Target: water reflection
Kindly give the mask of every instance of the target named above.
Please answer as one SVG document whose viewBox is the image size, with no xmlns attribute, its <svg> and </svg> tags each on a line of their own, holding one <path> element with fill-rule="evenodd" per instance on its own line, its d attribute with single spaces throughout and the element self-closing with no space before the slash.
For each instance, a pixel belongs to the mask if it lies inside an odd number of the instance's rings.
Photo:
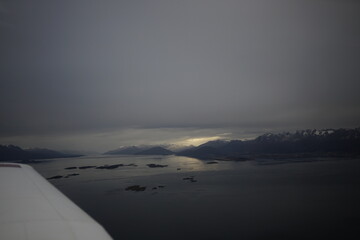
<svg viewBox="0 0 360 240">
<path fill-rule="evenodd" d="M 220 162 L 212 164 L 192 158 L 173 156 L 94 156 L 72 159 L 51 160 L 32 165 L 46 177 L 79 173 L 77 176 L 51 180 L 53 184 L 104 226 L 115 239 L 203 239 L 324 239 L 338 234 L 339 239 L 346 239 L 345 233 L 357 233 L 357 221 L 360 217 L 359 203 L 360 199 L 360 161 L 339 159 L 307 162 L 297 161 L 295 165 L 291 161 L 265 165 L 263 161 L 231 162 Z M 127 165 L 114 169 L 64 169 L 70 167 L 76 167 L 89 165 L 100 166 L 105 165 L 120 164 Z M 127 191 L 129 186 L 147 187 L 142 191 Z M 150 164 L 167 165 L 167 167 L 151 168 L 146 165 Z"/>
<path fill-rule="evenodd" d="M 181 173 L 195 171 L 206 171 L 223 170 L 232 168 L 231 164 L 222 162 L 218 162 L 215 164 L 207 164 L 207 162 L 193 158 L 178 156 L 135 156 L 131 155 L 117 156 L 108 156 L 103 155 L 99 156 L 88 156 L 77 158 L 72 158 L 49 160 L 34 164 L 31 165 L 47 178 L 54 176 L 65 176 L 71 174 L 79 174 L 77 177 L 72 179 L 72 181 L 95 180 L 100 180 L 132 177 L 174 173 Z M 114 169 L 97 169 L 96 167 L 107 165 L 116 165 L 121 164 L 125 165 Z M 149 164 L 164 165 L 167 167 L 157 168 L 150 168 Z M 86 166 L 96 166 L 94 167 L 80 169 L 78 168 Z M 63 179 L 61 180 L 65 181 L 68 179 Z"/>
</svg>

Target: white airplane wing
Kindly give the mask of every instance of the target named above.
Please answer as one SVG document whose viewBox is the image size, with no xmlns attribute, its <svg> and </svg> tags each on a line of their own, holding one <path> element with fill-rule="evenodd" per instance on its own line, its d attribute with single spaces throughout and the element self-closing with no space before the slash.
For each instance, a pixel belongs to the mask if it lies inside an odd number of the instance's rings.
<svg viewBox="0 0 360 240">
<path fill-rule="evenodd" d="M 3 240 L 108 240 L 112 239 L 102 226 L 100 225 L 40 175 L 31 167 L 23 164 L 7 163 L 0 163 L 0 239 Z"/>
</svg>

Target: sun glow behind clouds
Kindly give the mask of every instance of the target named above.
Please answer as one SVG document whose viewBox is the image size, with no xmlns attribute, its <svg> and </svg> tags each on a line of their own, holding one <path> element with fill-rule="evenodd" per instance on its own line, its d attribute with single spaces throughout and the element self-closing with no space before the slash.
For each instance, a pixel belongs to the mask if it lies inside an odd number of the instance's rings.
<svg viewBox="0 0 360 240">
<path fill-rule="evenodd" d="M 194 146 L 198 146 L 209 141 L 213 141 L 222 139 L 226 139 L 222 136 L 211 136 L 213 137 L 208 137 L 192 138 L 186 139 L 177 143 L 179 145 L 189 146 L 193 145 Z"/>
</svg>

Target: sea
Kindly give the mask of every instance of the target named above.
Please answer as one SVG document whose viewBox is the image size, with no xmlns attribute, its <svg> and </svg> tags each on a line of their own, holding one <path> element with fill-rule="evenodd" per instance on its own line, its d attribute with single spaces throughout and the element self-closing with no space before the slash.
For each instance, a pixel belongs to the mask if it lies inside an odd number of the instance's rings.
<svg viewBox="0 0 360 240">
<path fill-rule="evenodd" d="M 360 159 L 324 158 L 289 159 L 274 160 L 268 159 L 257 159 L 245 161 L 207 161 L 177 156 L 153 156 L 100 155 L 75 158 L 53 159 L 29 164 L 46 178 L 59 177 L 48 180 L 56 187 L 104 227 L 114 239 L 152 239 L 157 240 L 212 239 L 359 239 L 360 219 Z M 111 169 L 105 167 L 118 164 L 123 164 Z M 78 169 L 85 166 L 89 168 Z"/>
</svg>

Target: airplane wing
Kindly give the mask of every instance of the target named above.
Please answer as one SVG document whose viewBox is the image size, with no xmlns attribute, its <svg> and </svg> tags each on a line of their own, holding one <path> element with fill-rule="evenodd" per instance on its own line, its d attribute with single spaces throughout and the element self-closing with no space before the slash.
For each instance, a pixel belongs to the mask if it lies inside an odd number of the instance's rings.
<svg viewBox="0 0 360 240">
<path fill-rule="evenodd" d="M 31 167 L 23 164 L 7 163 L 0 163 L 0 239 L 3 240 L 100 240 L 110 240 L 112 239 L 102 226 L 100 225 L 40 175 Z"/>
</svg>

